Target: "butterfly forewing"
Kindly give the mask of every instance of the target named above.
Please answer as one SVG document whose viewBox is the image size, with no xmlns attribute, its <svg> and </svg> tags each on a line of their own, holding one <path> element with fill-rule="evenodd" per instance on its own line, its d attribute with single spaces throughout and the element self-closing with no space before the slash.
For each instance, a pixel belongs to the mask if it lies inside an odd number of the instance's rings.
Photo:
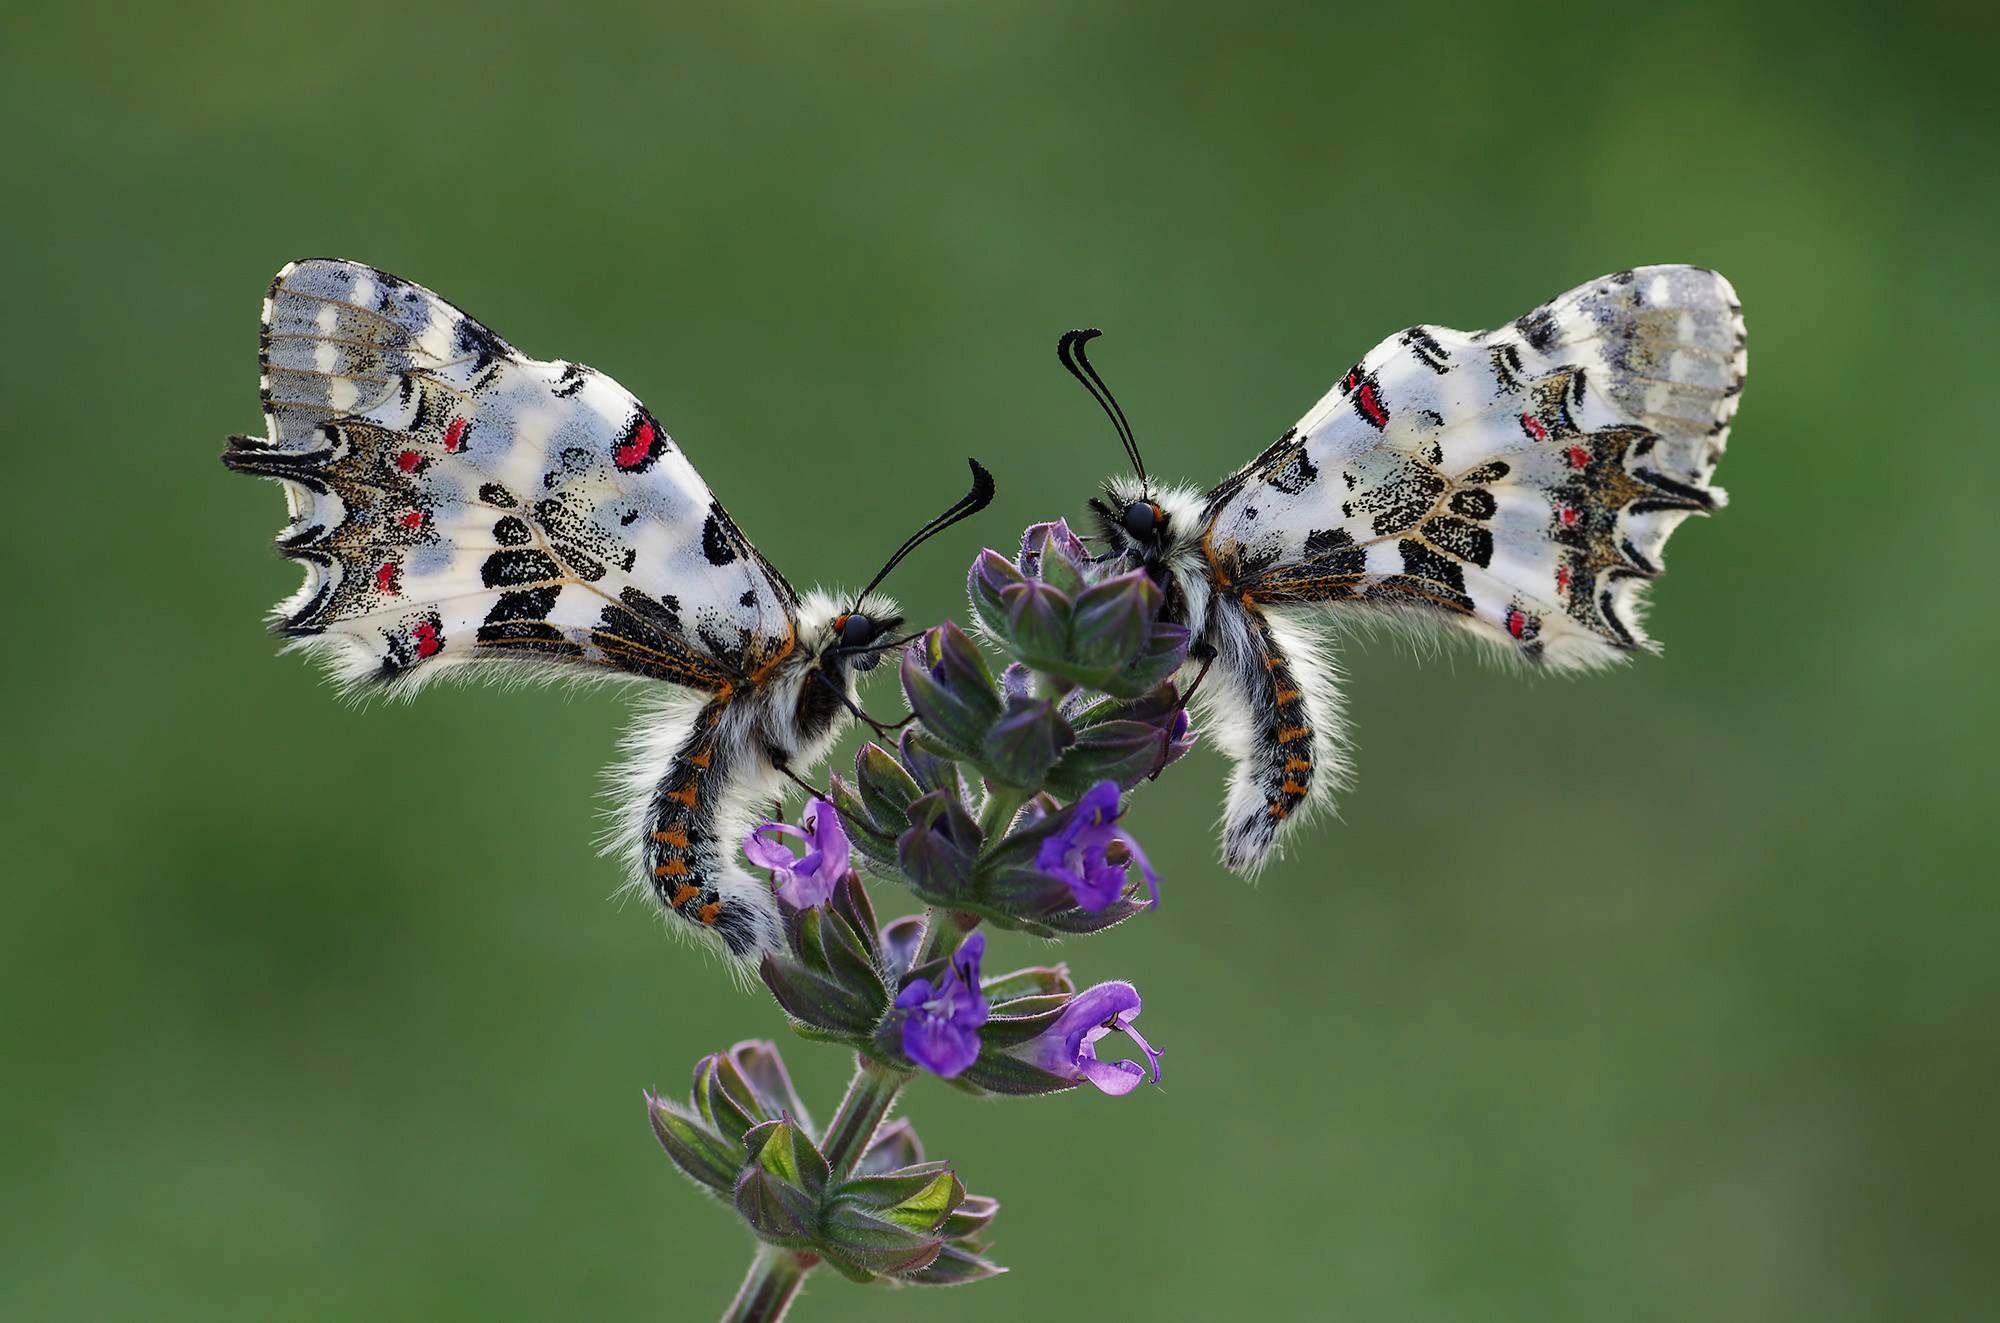
<svg viewBox="0 0 2000 1323">
<path fill-rule="evenodd" d="M 1414 327 L 1377 345 L 1279 442 L 1208 496 L 1205 549 L 1220 586 L 1267 605 L 1344 602 L 1405 609 L 1457 621 L 1532 660 L 1559 666 L 1593 665 L 1648 643 L 1637 620 L 1640 587 L 1659 572 L 1661 548 L 1678 520 L 1725 499 L 1708 481 L 1724 445 L 1744 373 L 1742 321 L 1734 293 L 1718 274 L 1692 267 L 1655 267 L 1620 273 L 1581 287 L 1495 331 L 1471 334 L 1433 326 Z"/>
<path fill-rule="evenodd" d="M 761 672 L 795 645 L 797 598 L 786 581 L 755 552 L 651 413 L 613 380 L 582 365 L 531 359 L 431 292 L 361 264 L 315 259 L 281 271 L 265 303 L 261 363 L 268 438 L 232 442 L 230 466 L 283 479 L 293 516 L 280 548 L 309 566 L 305 586 L 280 609 L 280 632 L 338 647 L 331 653 L 343 677 L 395 679 L 454 663 L 486 661 L 593 666 L 717 691 Z"/>
</svg>

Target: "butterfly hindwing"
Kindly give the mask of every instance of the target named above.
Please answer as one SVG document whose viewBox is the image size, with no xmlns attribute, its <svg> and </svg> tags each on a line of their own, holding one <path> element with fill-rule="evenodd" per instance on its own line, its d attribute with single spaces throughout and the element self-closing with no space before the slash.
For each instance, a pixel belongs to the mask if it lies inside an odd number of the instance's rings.
<svg viewBox="0 0 2000 1323">
<path fill-rule="evenodd" d="M 230 467 L 283 480 L 292 516 L 279 548 L 308 566 L 305 586 L 278 610 L 277 630 L 326 651 L 343 678 L 402 682 L 456 664 L 489 661 L 646 676 L 713 692 L 758 673 L 794 646 L 797 596 L 744 539 L 689 462 L 648 411 L 614 380 L 579 364 L 533 360 L 428 290 L 358 263 L 312 259 L 281 271 L 264 305 L 261 382 L 268 436 L 231 442 Z"/>
<path fill-rule="evenodd" d="M 1733 289 L 1716 273 L 1693 267 L 1650 267 L 1622 273 L 1585 285 L 1495 331 L 1474 333 L 1415 326 L 1376 347 L 1280 441 L 1209 495 L 1204 508 L 1209 559 L 1229 587 L 1261 604 L 1351 603 L 1455 621 L 1533 661 L 1560 667 L 1591 666 L 1650 645 L 1639 623 L 1640 589 L 1660 571 L 1663 543 L 1681 519 L 1725 500 L 1708 482 L 1726 441 L 1744 371 L 1742 319 Z"/>
</svg>

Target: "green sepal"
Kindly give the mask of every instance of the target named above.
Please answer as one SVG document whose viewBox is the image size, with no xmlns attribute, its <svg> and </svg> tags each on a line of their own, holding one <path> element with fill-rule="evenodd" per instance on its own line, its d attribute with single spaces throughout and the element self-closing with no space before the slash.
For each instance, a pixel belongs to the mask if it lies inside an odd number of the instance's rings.
<svg viewBox="0 0 2000 1323">
<path fill-rule="evenodd" d="M 718 1194 L 730 1192 L 737 1181 L 742 1164 L 741 1148 L 709 1129 L 696 1118 L 661 1098 L 648 1093 L 647 1098 L 650 1124 L 658 1142 L 677 1168 L 699 1184 Z"/>
<path fill-rule="evenodd" d="M 975 1062 L 951 1082 L 974 1092 L 1021 1096 L 1045 1094 L 1064 1091 L 1076 1087 L 1077 1081 L 1044 1070 L 1006 1052 L 982 1050 Z"/>
<path fill-rule="evenodd" d="M 787 1117 L 760 1123 L 745 1134 L 744 1146 L 752 1163 L 777 1178 L 801 1189 L 817 1199 L 832 1177 L 830 1165 L 803 1128 Z"/>
<path fill-rule="evenodd" d="M 1005 713 L 988 731 L 979 762 L 982 770 L 1004 785 L 1026 790 L 1037 787 L 1060 753 L 1076 741 L 1074 732 L 1053 703 L 1045 699 L 1018 699 L 1009 701 Z"/>
<path fill-rule="evenodd" d="M 1107 681 L 1123 671 L 1145 650 L 1155 619 L 1164 600 L 1160 589 L 1143 570 L 1137 570 L 1104 579 L 1082 590 L 1076 597 L 1071 629 L 1071 656 L 1078 665 L 1101 671 Z"/>
<path fill-rule="evenodd" d="M 744 1169 L 735 1186 L 733 1198 L 738 1213 L 760 1238 L 786 1247 L 803 1248 L 813 1245 L 818 1225 L 817 1199 L 798 1186 L 774 1175 L 763 1167 L 754 1164 Z"/>
<path fill-rule="evenodd" d="M 1112 779 L 1127 791 L 1146 779 L 1159 764 L 1165 753 L 1166 734 L 1159 727 L 1138 721 L 1115 719 L 1100 722 L 1079 731 L 1077 740 L 1047 773 L 1045 788 L 1066 799 L 1079 798 L 1101 780 Z"/>
<path fill-rule="evenodd" d="M 1073 994 L 1060 993 L 1041 996 L 1022 997 L 992 1006 L 987 1021 L 979 1031 L 983 1052 L 986 1048 L 1003 1049 L 1031 1040 L 1052 1027 L 1062 1012 L 1072 1002 Z"/>
<path fill-rule="evenodd" d="M 1032 967 L 1015 970 L 982 980 L 982 992 L 996 1012 L 1006 1003 L 1020 998 L 1073 993 L 1076 989 L 1065 964 L 1054 967 Z"/>
<path fill-rule="evenodd" d="M 1000 594 L 1006 611 L 1005 627 L 999 636 L 1016 656 L 1031 669 L 1067 673 L 1069 666 L 1069 644 L 1073 603 L 1067 595 L 1043 583 L 1025 581 L 1007 588 Z"/>
<path fill-rule="evenodd" d="M 1174 676 L 1186 662 L 1190 636 L 1185 627 L 1162 621 L 1155 621 L 1149 638 L 1141 651 L 1122 671 L 1106 679 L 1101 686 L 1104 692 L 1116 698 L 1137 698 L 1162 685 Z"/>
<path fill-rule="evenodd" d="M 874 742 L 863 744 L 856 757 L 856 772 L 858 797 L 867 821 L 880 835 L 892 839 L 899 835 L 906 821 L 909 807 L 924 791 L 890 752 Z"/>
<path fill-rule="evenodd" d="M 954 1286 L 967 1284 L 1003 1274 L 1009 1270 L 987 1260 L 965 1245 L 947 1242 L 933 1261 L 925 1267 L 900 1274 L 899 1280 L 913 1285 L 926 1286 Z"/>
</svg>

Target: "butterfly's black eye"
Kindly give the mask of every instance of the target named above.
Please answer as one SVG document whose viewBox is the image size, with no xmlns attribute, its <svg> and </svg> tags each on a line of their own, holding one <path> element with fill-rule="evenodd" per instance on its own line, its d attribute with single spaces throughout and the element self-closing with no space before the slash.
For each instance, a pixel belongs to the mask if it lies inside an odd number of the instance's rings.
<svg viewBox="0 0 2000 1323">
<path fill-rule="evenodd" d="M 865 614 L 855 612 L 844 616 L 838 624 L 841 648 L 856 648 L 863 647 L 872 642 L 876 631 L 874 622 Z"/>
<path fill-rule="evenodd" d="M 1151 502 L 1142 500 L 1129 503 L 1122 514 L 1122 523 L 1127 532 L 1134 538 L 1142 541 L 1149 540 L 1157 533 L 1161 519 L 1161 513 L 1158 507 Z"/>
</svg>

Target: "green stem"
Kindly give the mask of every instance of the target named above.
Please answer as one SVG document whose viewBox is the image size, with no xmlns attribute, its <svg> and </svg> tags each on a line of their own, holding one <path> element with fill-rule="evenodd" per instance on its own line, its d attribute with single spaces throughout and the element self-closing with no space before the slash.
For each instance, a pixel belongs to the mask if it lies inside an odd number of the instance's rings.
<svg viewBox="0 0 2000 1323">
<path fill-rule="evenodd" d="M 847 1091 L 825 1131 L 820 1146 L 836 1180 L 849 1174 L 854 1170 L 909 1077 L 903 1072 L 886 1067 L 864 1056 L 857 1056 L 857 1069 Z"/>
<path fill-rule="evenodd" d="M 989 846 L 1005 834 L 1030 796 L 1030 792 L 989 784 L 979 814 L 978 822 L 983 842 Z"/>
<path fill-rule="evenodd" d="M 734 1300 L 723 1317 L 722 1323 L 774 1323 L 783 1318 L 804 1282 L 807 1273 L 817 1261 L 814 1256 L 767 1246 L 759 1250 Z"/>
<path fill-rule="evenodd" d="M 963 936 L 979 925 L 980 916 L 958 911 L 941 910 L 934 907 L 926 910 L 924 939 L 911 965 L 912 969 L 919 968 L 935 960 L 944 958 L 955 950 Z"/>
<path fill-rule="evenodd" d="M 836 1180 L 851 1174 L 863 1156 L 909 1076 L 858 1054 L 856 1072 L 824 1133 L 820 1147 Z M 775 1323 L 784 1316 L 810 1270 L 819 1262 L 814 1254 L 762 1245 L 722 1323 Z"/>
</svg>

